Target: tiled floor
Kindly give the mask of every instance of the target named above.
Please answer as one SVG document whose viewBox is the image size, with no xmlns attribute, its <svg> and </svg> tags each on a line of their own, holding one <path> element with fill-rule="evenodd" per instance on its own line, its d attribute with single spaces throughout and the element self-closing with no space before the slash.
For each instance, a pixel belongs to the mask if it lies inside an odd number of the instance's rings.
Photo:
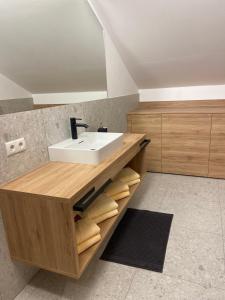
<svg viewBox="0 0 225 300">
<path fill-rule="evenodd" d="M 35 277 L 16 298 L 16 300 L 33 300 L 40 299 L 44 300 L 59 299 L 63 300 L 70 299 L 80 300 L 93 299 L 132 299 L 136 300 L 149 299 L 197 300 L 202 299 L 225 300 L 225 273 L 224 269 L 225 263 L 224 251 L 225 243 L 225 180 L 220 180 L 183 176 L 148 173 L 131 204 L 131 207 L 163 212 L 173 213 L 174 217 L 168 245 L 163 274 L 157 273 L 99 260 L 91 265 L 81 280 L 76 281 L 41 270 Z"/>
</svg>

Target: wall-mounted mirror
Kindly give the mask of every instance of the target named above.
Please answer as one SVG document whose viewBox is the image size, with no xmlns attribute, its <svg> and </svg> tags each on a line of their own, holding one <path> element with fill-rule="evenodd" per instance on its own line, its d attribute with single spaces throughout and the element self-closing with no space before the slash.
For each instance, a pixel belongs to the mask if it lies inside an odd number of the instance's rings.
<svg viewBox="0 0 225 300">
<path fill-rule="evenodd" d="M 0 72 L 5 76 L 23 88 L 31 94 L 48 93 L 58 93 L 79 92 L 102 91 L 106 92 L 106 73 L 103 34 L 102 28 L 87 1 L 85 0 L 64 1 L 58 0 L 41 0 L 37 1 L 23 0 L 0 0 L 0 38 L 1 42 L 0 51 Z M 12 99 L 4 99 L 4 94 L 1 93 L 2 84 L 0 75 L 0 114 L 9 113 L 15 111 L 32 109 L 32 99 L 23 99 L 15 97 Z"/>
</svg>

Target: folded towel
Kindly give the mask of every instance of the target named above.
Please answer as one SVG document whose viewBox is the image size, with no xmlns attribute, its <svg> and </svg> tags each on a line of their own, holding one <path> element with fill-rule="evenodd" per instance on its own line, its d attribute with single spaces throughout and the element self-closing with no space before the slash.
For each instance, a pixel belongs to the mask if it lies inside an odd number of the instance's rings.
<svg viewBox="0 0 225 300">
<path fill-rule="evenodd" d="M 101 194 L 101 195 L 97 197 L 93 203 L 88 207 L 84 213 L 84 217 L 85 216 L 90 219 L 93 219 L 105 213 L 109 212 L 118 208 L 118 204 L 113 200 L 109 197 L 104 194 Z"/>
<path fill-rule="evenodd" d="M 86 218 L 85 218 L 76 222 L 76 238 L 77 244 L 79 244 L 100 233 L 100 229 L 98 225 L 94 222 L 93 221 Z"/>
<path fill-rule="evenodd" d="M 86 250 L 101 240 L 101 236 L 102 235 L 98 234 L 89 239 L 77 245 L 77 249 L 78 253 L 79 254 Z"/>
<path fill-rule="evenodd" d="M 115 209 L 111 211 L 101 215 L 93 219 L 93 221 L 97 223 L 97 224 L 104 221 L 105 220 L 106 220 L 118 214 L 118 210 L 116 209 Z"/>
<path fill-rule="evenodd" d="M 129 183 L 127 182 L 131 181 L 135 180 L 140 179 L 140 175 L 132 169 L 130 168 L 124 168 L 124 170 L 123 168 L 117 176 L 116 176 L 115 180 L 118 180 L 124 183 Z"/>
<path fill-rule="evenodd" d="M 120 193 L 124 192 L 129 191 L 129 188 L 127 184 L 123 183 L 120 181 L 115 181 L 111 183 L 104 191 L 104 193 L 108 196 L 112 196 L 117 194 Z"/>
<path fill-rule="evenodd" d="M 138 179 L 131 181 L 127 182 L 128 186 L 129 186 L 136 185 L 134 184 L 140 183 L 140 179 Z"/>
<path fill-rule="evenodd" d="M 130 193 L 129 191 L 124 191 L 126 192 L 119 193 L 115 195 L 111 196 L 112 199 L 116 201 L 127 197 L 131 194 Z"/>
</svg>

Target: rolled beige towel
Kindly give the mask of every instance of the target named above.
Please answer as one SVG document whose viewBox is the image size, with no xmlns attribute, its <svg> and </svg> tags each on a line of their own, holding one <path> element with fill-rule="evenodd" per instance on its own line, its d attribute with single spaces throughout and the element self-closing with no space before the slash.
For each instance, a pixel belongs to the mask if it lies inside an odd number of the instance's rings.
<svg viewBox="0 0 225 300">
<path fill-rule="evenodd" d="M 111 183 L 104 191 L 105 194 L 110 197 L 123 192 L 127 192 L 128 191 L 129 193 L 129 186 L 127 184 L 123 183 L 120 181 L 115 181 Z"/>
<path fill-rule="evenodd" d="M 77 244 L 79 244 L 100 233 L 100 227 L 93 221 L 89 219 L 85 218 L 80 220 L 75 223 L 76 234 L 76 238 Z"/>
<path fill-rule="evenodd" d="M 117 213 L 119 213 L 117 209 L 113 210 L 104 214 L 101 215 L 93 219 L 94 222 L 97 223 L 97 224 L 102 222 L 117 215 L 119 214 Z"/>
<path fill-rule="evenodd" d="M 112 199 L 116 201 L 123 199 L 129 196 L 130 194 L 130 192 L 128 191 L 120 193 L 119 193 L 115 195 L 111 196 Z"/>
<path fill-rule="evenodd" d="M 101 195 L 97 197 L 93 203 L 88 207 L 84 213 L 84 216 L 90 219 L 93 219 L 105 213 L 109 212 L 118 208 L 118 204 L 112 199 L 104 194 L 101 194 Z"/>
<path fill-rule="evenodd" d="M 86 250 L 92 246 L 97 243 L 101 240 L 101 236 L 102 235 L 98 234 L 81 243 L 77 245 L 77 249 L 78 253 L 79 254 Z"/>
<path fill-rule="evenodd" d="M 135 180 L 140 179 L 140 175 L 132 169 L 128 167 L 123 169 L 122 169 L 119 174 L 115 177 L 115 180 L 118 180 L 124 183 L 127 183 Z"/>
</svg>

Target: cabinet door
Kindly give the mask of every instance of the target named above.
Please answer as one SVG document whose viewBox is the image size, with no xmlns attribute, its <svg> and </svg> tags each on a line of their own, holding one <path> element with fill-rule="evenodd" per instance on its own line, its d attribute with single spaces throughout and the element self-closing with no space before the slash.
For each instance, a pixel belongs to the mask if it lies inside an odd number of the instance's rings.
<svg viewBox="0 0 225 300">
<path fill-rule="evenodd" d="M 209 172 L 209 177 L 221 178 L 225 178 L 225 114 L 213 114 L 212 119 L 211 139 L 210 150 Z"/>
<path fill-rule="evenodd" d="M 131 132 L 136 133 L 146 133 L 147 138 L 151 138 L 151 144 L 147 147 L 146 152 L 146 156 L 147 170 L 150 171 L 157 172 L 161 172 L 161 114 L 155 114 L 153 115 L 132 115 L 131 118 Z"/>
<path fill-rule="evenodd" d="M 171 173 L 189 175 L 204 176 L 208 176 L 209 147 L 210 143 L 211 117 L 211 114 L 163 114 L 162 119 L 162 171 L 166 173 Z"/>
</svg>

